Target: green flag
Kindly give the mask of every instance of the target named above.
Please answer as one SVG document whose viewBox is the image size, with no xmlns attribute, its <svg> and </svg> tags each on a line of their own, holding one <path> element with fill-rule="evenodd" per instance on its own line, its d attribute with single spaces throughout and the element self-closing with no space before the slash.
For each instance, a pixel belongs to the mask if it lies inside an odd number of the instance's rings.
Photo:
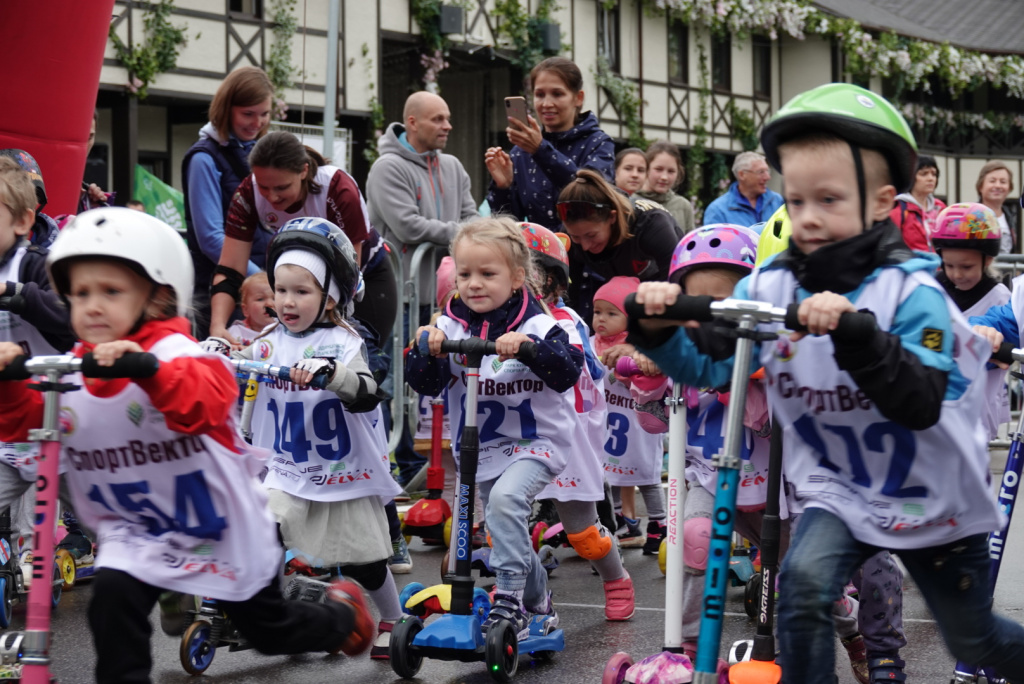
<svg viewBox="0 0 1024 684">
<path fill-rule="evenodd" d="M 135 188 L 135 198 L 143 203 L 147 213 L 160 219 L 183 234 L 186 229 L 183 193 L 168 185 L 140 165 L 136 165 L 134 182 Z"/>
</svg>

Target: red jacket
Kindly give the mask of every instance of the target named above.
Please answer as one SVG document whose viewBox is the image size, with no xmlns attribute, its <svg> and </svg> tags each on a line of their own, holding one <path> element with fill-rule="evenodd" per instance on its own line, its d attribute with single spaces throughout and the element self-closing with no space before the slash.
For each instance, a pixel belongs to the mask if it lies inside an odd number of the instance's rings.
<svg viewBox="0 0 1024 684">
<path fill-rule="evenodd" d="M 921 207 L 913 202 L 897 199 L 894 207 L 890 213 L 890 218 L 901 230 L 904 242 L 912 249 L 920 251 L 933 252 L 930 242 L 928 231 L 925 225 L 924 213 Z M 946 205 L 940 200 L 935 199 L 935 211 L 941 211 Z"/>
<path fill-rule="evenodd" d="M 153 405 L 163 414 L 169 429 L 191 435 L 206 434 L 233 451 L 238 451 L 229 412 L 236 410 L 238 387 L 234 376 L 220 360 L 201 357 L 181 357 L 162 362 L 154 377 L 143 379 L 86 379 L 84 389 L 94 396 L 107 397 L 116 395 L 130 382 L 135 382 L 145 391 Z M 0 441 L 27 442 L 28 430 L 41 426 L 43 415 L 43 395 L 26 387 L 29 381 L 3 383 L 0 392 Z M 138 332 L 127 338 L 138 343 L 145 351 L 161 339 L 175 333 L 190 334 L 189 322 L 183 317 L 145 323 Z M 80 357 L 94 346 L 80 341 L 72 353 Z"/>
</svg>

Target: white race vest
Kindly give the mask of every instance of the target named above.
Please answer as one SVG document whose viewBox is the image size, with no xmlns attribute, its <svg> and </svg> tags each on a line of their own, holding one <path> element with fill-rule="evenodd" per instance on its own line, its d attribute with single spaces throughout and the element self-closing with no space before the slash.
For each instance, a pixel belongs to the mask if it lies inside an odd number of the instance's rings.
<svg viewBox="0 0 1024 684">
<path fill-rule="evenodd" d="M 13 342 L 20 345 L 28 355 L 54 355 L 59 354 L 36 328 L 17 315 L 6 311 L 0 311 L 0 341 Z M 34 482 L 36 478 L 39 448 L 36 442 L 12 443 L 0 442 L 0 461 L 17 469 L 24 480 Z M 0 282 L 20 282 L 20 265 L 28 247 L 22 246 L 17 249 L 11 259 L 0 270 Z"/>
<path fill-rule="evenodd" d="M 617 486 L 651 485 L 660 483 L 664 452 L 664 435 L 647 432 L 640 426 L 629 387 L 615 378 L 610 370 L 605 378 L 605 397 L 607 408 L 607 417 L 603 432 L 604 440 L 601 451 L 605 476 L 610 485 Z"/>
<path fill-rule="evenodd" d="M 959 399 L 944 401 L 939 423 L 925 430 L 913 431 L 885 418 L 834 360 L 832 340 L 827 336 L 808 336 L 793 344 L 786 336 L 761 345 L 761 361 L 769 377 L 770 405 L 784 428 L 785 476 L 796 492 L 789 509 L 796 512 L 809 507 L 824 508 L 843 520 L 857 540 L 884 548 L 909 549 L 928 547 L 998 528 L 1001 517 L 990 489 L 986 440 L 980 417 L 985 385 L 981 380 L 991 347 L 972 330 L 934 278 L 920 271 L 907 274 L 896 268 L 886 268 L 865 286 L 853 306 L 873 311 L 880 329 L 889 330 L 898 308 L 916 287 L 931 287 L 942 294 L 953 324 L 955 362 L 970 385 Z M 749 298 L 781 305 L 792 303 L 797 284 L 791 272 L 783 269 L 755 270 L 750 281 Z"/>
<path fill-rule="evenodd" d="M 304 499 L 325 502 L 350 500 L 378 494 L 388 500 L 402 491 L 391 477 L 386 437 L 380 407 L 365 413 L 349 413 L 336 395 L 328 391 L 299 387 L 290 381 L 276 380 L 269 384 L 260 384 L 253 412 L 253 444 L 273 451 L 264 485 L 268 488 L 281 490 Z M 252 346 L 254 359 L 282 366 L 290 366 L 304 358 L 317 357 L 335 358 L 338 364 L 347 364 L 362 353 L 363 342 L 359 337 L 339 327 L 319 329 L 300 337 L 289 335 L 283 326 L 279 326 Z"/>
<path fill-rule="evenodd" d="M 985 394 L 985 402 L 982 412 L 982 418 L 989 440 L 994 439 L 997 435 L 1001 425 L 1011 420 L 1006 380 L 1007 371 L 999 368 L 992 368 L 985 372 L 986 387 Z M 1001 283 L 997 283 L 990 291 L 971 307 L 963 312 L 966 318 L 984 315 L 991 307 L 1004 305 L 1011 297 L 1010 291 Z"/>
<path fill-rule="evenodd" d="M 572 448 L 566 468 L 559 474 L 537 495 L 537 499 L 554 499 L 560 501 L 598 501 L 604 499 L 604 482 L 602 465 L 589 433 L 596 427 L 600 430 L 604 420 L 604 400 L 590 372 L 588 365 L 584 359 L 580 376 L 572 391 L 576 410 L 576 424 L 573 428 Z M 561 307 L 573 320 L 555 319 L 566 332 L 572 345 L 582 348 L 582 338 L 577 327 L 578 315 L 569 307 Z"/>
<path fill-rule="evenodd" d="M 514 358 L 500 363 L 496 355 L 483 356 L 479 382 L 477 424 L 480 444 L 477 483 L 497 479 L 512 462 L 526 458 L 542 461 L 555 476 L 565 470 L 571 450 L 576 418 L 572 389 L 559 393 L 550 388 L 524 364 Z M 450 372 L 454 383 L 449 386 L 448 396 L 452 422 L 453 454 L 458 464 L 465 408 L 466 368 L 460 355 L 448 354 Z M 546 314 L 538 314 L 519 324 L 515 331 L 544 339 L 557 322 Z M 471 336 L 461 323 L 442 315 L 435 324 L 451 340 L 467 339 Z"/>
<path fill-rule="evenodd" d="M 77 515 L 98 534 L 98 567 L 121 570 L 146 583 L 171 590 L 232 601 L 244 601 L 269 584 L 278 573 L 283 556 L 265 494 L 256 479 L 266 454 L 236 439 L 235 452 L 206 435 L 192 436 L 168 429 L 165 419 L 139 386 L 131 381 L 118 395 L 106 398 L 94 396 L 84 389 L 63 395 L 60 415 L 67 472 Z M 233 375 L 225 358 L 203 352 L 195 341 L 176 333 L 160 340 L 149 351 L 165 362 L 182 357 L 202 357 L 221 360 Z M 78 374 L 65 379 L 81 386 L 84 379 Z M 235 429 L 234 414 L 227 418 Z"/>
</svg>

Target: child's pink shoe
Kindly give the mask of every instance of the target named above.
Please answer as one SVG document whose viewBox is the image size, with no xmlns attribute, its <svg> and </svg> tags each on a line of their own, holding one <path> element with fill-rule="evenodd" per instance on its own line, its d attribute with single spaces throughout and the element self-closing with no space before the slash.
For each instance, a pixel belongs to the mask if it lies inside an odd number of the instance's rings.
<svg viewBox="0 0 1024 684">
<path fill-rule="evenodd" d="M 635 596 L 633 583 L 628 573 L 623 578 L 604 582 L 605 602 L 605 611 L 606 619 L 610 621 L 624 621 L 629 619 L 635 614 Z"/>
</svg>

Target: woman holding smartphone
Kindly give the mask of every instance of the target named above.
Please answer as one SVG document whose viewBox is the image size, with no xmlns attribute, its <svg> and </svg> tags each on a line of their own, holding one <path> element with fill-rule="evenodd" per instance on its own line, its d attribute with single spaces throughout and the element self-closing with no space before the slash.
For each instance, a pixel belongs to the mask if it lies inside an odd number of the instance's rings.
<svg viewBox="0 0 1024 684">
<path fill-rule="evenodd" d="M 596 114 L 582 111 L 584 98 L 582 73 L 576 64 L 564 57 L 551 57 L 534 66 L 530 76 L 537 119 L 527 114 L 525 122 L 515 116 L 509 116 L 506 132 L 514 147 L 509 154 L 499 147 L 489 148 L 485 154 L 485 162 L 492 177 L 487 199 L 492 211 L 512 214 L 521 220 L 537 223 L 557 231 L 561 223 L 555 207 L 561 189 L 573 180 L 577 171 L 583 168 L 593 169 L 609 181 L 614 179 L 614 146 L 610 137 L 599 128 Z"/>
</svg>

